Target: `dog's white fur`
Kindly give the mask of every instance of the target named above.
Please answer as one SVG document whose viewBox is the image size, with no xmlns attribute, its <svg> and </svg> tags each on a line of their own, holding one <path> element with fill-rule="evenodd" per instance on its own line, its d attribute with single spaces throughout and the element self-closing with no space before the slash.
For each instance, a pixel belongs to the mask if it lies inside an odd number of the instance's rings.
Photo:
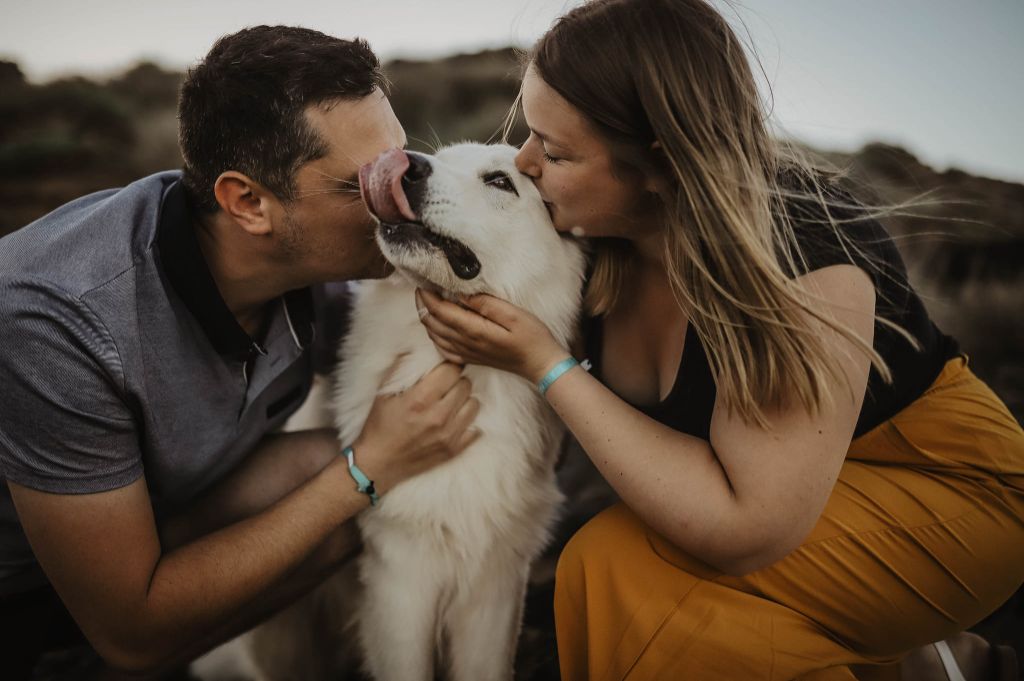
<svg viewBox="0 0 1024 681">
<path fill-rule="evenodd" d="M 357 566 L 364 589 L 354 615 L 365 668 L 379 681 L 432 680 L 440 653 L 454 681 L 510 679 L 530 563 L 544 547 L 561 498 L 553 470 L 563 427 L 531 383 L 515 375 L 487 367 L 469 365 L 465 369 L 481 408 L 475 423 L 483 435 L 457 458 L 399 485 L 358 518 L 365 545 Z M 430 160 L 433 168 L 423 202 L 413 208 L 429 230 L 460 240 L 476 254 L 482 268 L 470 281 L 457 278 L 439 248 L 395 246 L 378 233 L 378 244 L 397 270 L 389 279 L 359 284 L 349 334 L 342 346 L 336 383 L 336 421 L 342 442 L 352 442 L 360 432 L 385 373 L 398 357 L 404 357 L 380 392 L 390 393 L 406 389 L 443 360 L 419 321 L 413 290 L 418 285 L 453 295 L 487 292 L 520 306 L 541 318 L 559 341 L 569 346 L 579 311 L 584 259 L 577 243 L 559 237 L 532 182 L 514 168 L 512 147 L 463 144 L 442 150 Z M 518 196 L 484 181 L 500 170 L 514 183 Z M 352 583 L 338 583 L 337 588 L 351 595 Z"/>
<path fill-rule="evenodd" d="M 365 670 L 377 681 L 433 681 L 436 670 L 454 681 L 512 680 L 514 658 L 530 564 L 545 545 L 562 496 L 555 483 L 554 464 L 564 429 L 534 385 L 514 374 L 472 364 L 463 370 L 481 407 L 475 423 L 483 435 L 456 458 L 395 487 L 358 518 L 365 548 L 359 557 L 311 595 L 250 635 L 249 650 L 264 679 L 338 678 L 352 663 L 345 643 L 355 637 Z M 425 196 L 413 209 L 427 228 L 468 245 L 482 265 L 478 276 L 468 280 L 457 278 L 440 249 L 426 245 L 394 245 L 377 233 L 378 244 L 397 270 L 390 278 L 356 284 L 350 331 L 342 345 L 335 380 L 335 418 L 342 444 L 352 443 L 361 430 L 377 394 L 405 390 L 442 361 L 418 317 L 414 295 L 416 285 L 432 289 L 448 297 L 485 292 L 514 303 L 539 317 L 567 348 L 576 327 L 585 263 L 579 244 L 556 233 L 536 187 L 513 167 L 514 148 L 461 143 L 429 157 L 432 167 Z M 484 181 L 500 170 L 513 182 L 518 196 Z M 338 643 L 327 656 L 322 648 L 325 635 Z M 337 628 L 325 633 L 324 622 Z"/>
</svg>

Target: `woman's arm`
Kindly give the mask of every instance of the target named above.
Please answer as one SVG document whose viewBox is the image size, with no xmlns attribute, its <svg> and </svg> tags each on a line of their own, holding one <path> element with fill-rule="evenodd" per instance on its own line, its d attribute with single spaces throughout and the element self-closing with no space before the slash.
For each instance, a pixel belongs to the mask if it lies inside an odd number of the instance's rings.
<svg viewBox="0 0 1024 681">
<path fill-rule="evenodd" d="M 812 321 L 849 381 L 850 391 L 838 386 L 835 404 L 812 419 L 797 405 L 767 413 L 771 428 L 765 429 L 745 423 L 716 403 L 709 442 L 673 430 L 640 413 L 577 367 L 553 383 L 546 397 L 607 480 L 640 518 L 682 550 L 728 574 L 743 574 L 772 563 L 796 548 L 820 516 L 844 459 L 859 414 L 870 361 L 850 343 L 818 321 Z M 429 295 L 420 296 L 431 314 L 423 321 L 440 349 L 451 358 L 509 369 L 535 382 L 568 353 L 537 327 L 539 322 L 521 310 L 490 297 L 476 297 L 465 302 L 485 318 Z M 874 289 L 865 272 L 844 264 L 816 271 L 802 277 L 803 283 L 824 300 L 820 307 L 870 343 L 873 331 Z"/>
</svg>

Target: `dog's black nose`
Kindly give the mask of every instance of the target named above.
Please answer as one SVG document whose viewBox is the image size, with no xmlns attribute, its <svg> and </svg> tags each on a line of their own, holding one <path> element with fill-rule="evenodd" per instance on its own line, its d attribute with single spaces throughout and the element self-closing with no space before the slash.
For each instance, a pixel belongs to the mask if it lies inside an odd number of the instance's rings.
<svg viewBox="0 0 1024 681">
<path fill-rule="evenodd" d="M 402 177 L 401 184 L 411 208 L 416 215 L 420 215 L 422 204 L 426 198 L 428 185 L 427 178 L 432 174 L 432 165 L 429 157 L 423 154 L 412 152 L 405 152 L 409 162 L 409 166 Z"/>
<path fill-rule="evenodd" d="M 409 162 L 409 166 L 403 176 L 403 182 L 414 184 L 424 180 L 432 173 L 432 167 L 429 158 L 425 155 L 414 152 L 406 152 Z"/>
</svg>

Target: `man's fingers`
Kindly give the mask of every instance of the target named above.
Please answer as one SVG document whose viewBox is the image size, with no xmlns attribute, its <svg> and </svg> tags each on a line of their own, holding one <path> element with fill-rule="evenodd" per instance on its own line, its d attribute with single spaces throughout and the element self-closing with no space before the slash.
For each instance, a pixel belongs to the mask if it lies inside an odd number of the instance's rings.
<svg viewBox="0 0 1024 681">
<path fill-rule="evenodd" d="M 381 388 L 389 382 L 403 361 L 408 356 L 409 352 L 403 352 L 397 356 L 389 367 L 385 370 L 379 383 L 378 392 L 379 392 Z"/>
<path fill-rule="evenodd" d="M 455 432 L 460 432 L 469 427 L 474 421 L 479 413 L 480 405 L 479 401 L 475 398 L 470 398 L 463 403 L 454 416 L 452 424 Z"/>
<path fill-rule="evenodd" d="M 447 361 L 440 364 L 425 375 L 405 393 L 430 405 L 436 402 L 446 395 L 462 376 L 462 366 Z"/>
<path fill-rule="evenodd" d="M 454 447 L 455 453 L 460 453 L 478 439 L 482 435 L 482 431 L 478 427 L 472 426 L 465 430 L 456 442 Z"/>
<path fill-rule="evenodd" d="M 481 436 L 481 430 L 477 427 L 472 425 L 479 414 L 480 404 L 477 399 L 471 397 L 460 407 L 451 424 L 453 432 L 457 434 L 453 449 L 453 454 L 459 453 Z"/>
<path fill-rule="evenodd" d="M 472 386 L 469 380 L 462 376 L 455 384 L 441 399 L 438 403 L 438 408 L 443 410 L 449 415 L 448 422 L 470 398 Z"/>
</svg>

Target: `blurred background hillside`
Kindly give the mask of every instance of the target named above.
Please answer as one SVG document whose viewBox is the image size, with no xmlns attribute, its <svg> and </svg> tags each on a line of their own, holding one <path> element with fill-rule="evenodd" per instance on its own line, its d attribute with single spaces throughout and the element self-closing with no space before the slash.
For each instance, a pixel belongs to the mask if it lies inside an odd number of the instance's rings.
<svg viewBox="0 0 1024 681">
<path fill-rule="evenodd" d="M 924 195 L 913 210 L 887 219 L 911 272 L 912 279 L 941 328 L 957 337 L 975 369 L 1009 405 L 1019 420 L 1024 418 L 1024 241 L 1024 185 L 950 169 L 938 171 L 915 158 L 914 151 L 883 143 L 870 143 L 853 153 L 819 149 L 823 158 L 848 169 L 853 192 L 878 203 L 897 203 Z M 154 171 L 181 167 L 176 138 L 176 97 L 183 74 L 145 61 L 116 76 L 102 79 L 70 76 L 42 82 L 29 82 L 16 61 L 0 62 L 0 236 L 12 232 L 76 196 L 104 188 L 122 185 Z M 517 54 L 510 47 L 429 60 L 393 60 L 386 64 L 393 107 L 408 132 L 411 148 L 428 150 L 437 143 L 489 139 L 495 134 L 517 92 L 520 72 Z M 594 482 L 592 471 L 570 465 L 566 484 L 576 505 L 570 509 L 558 541 L 537 569 L 531 590 L 520 660 L 520 678 L 553 678 L 553 640 L 549 622 L 551 573 L 559 545 L 578 524 L 609 500 L 607 491 Z M 1022 653 L 1020 616 L 1003 614 L 981 628 L 996 640 L 1013 641 Z M 513 132 L 513 143 L 526 138 L 521 127 Z"/>
<path fill-rule="evenodd" d="M 908 149 L 872 142 L 853 154 L 818 150 L 825 159 L 849 170 L 854 191 L 869 200 L 892 204 L 925 195 L 910 213 L 889 217 L 887 225 L 897 239 L 917 286 L 940 326 L 960 340 L 977 372 L 989 381 L 1020 418 L 1024 415 L 1024 207 L 1024 185 L 973 175 L 953 168 L 939 172 L 922 163 Z M 88 192 L 123 184 L 158 170 L 181 167 L 176 137 L 176 97 L 183 74 L 145 61 L 108 80 L 66 77 L 39 84 L 27 82 L 17 62 L 0 60 L 0 237 L 21 227 L 67 201 Z M 466 140 L 487 140 L 495 134 L 517 92 L 520 70 L 515 50 L 508 48 L 431 60 L 395 60 L 386 64 L 394 109 L 408 132 L 411 147 L 427 151 L 434 144 Z M 526 138 L 521 122 L 511 137 L 513 142 Z"/>
</svg>

